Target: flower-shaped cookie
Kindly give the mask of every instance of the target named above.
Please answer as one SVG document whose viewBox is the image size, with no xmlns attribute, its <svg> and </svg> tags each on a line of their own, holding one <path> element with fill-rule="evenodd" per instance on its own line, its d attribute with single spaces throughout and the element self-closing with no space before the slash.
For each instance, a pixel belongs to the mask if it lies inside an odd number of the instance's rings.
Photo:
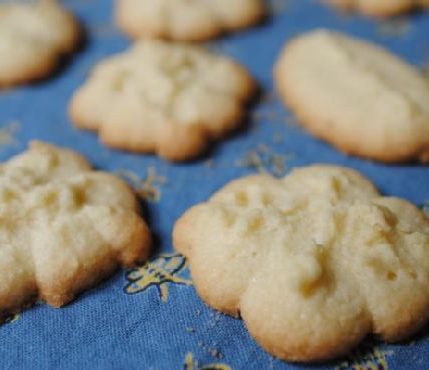
<svg viewBox="0 0 429 370">
<path fill-rule="evenodd" d="M 47 76 L 55 69 L 60 58 L 63 54 L 71 52 L 77 45 L 79 37 L 79 28 L 73 16 L 54 1 L 26 2 L 11 2 L 0 4 L 0 86 L 3 87 L 22 83 Z"/>
<path fill-rule="evenodd" d="M 248 27 L 259 22 L 266 12 L 263 0 L 176 0 L 117 0 L 116 19 L 117 23 L 126 33 L 135 38 L 153 37 L 185 41 L 200 41 L 215 37 L 224 32 Z"/>
<path fill-rule="evenodd" d="M 189 259 L 192 275 L 198 292 L 207 303 L 217 309 L 233 315 L 241 315 L 252 335 L 266 350 L 282 359 L 298 361 L 323 360 L 341 355 L 353 348 L 369 333 L 376 333 L 389 342 L 408 337 L 424 325 L 429 316 L 429 221 L 421 211 L 407 201 L 396 198 L 381 197 L 369 181 L 353 170 L 330 166 L 313 166 L 295 170 L 282 180 L 263 175 L 251 176 L 232 182 L 216 194 L 207 202 L 190 209 L 177 223 L 174 230 L 174 247 Z"/>
<path fill-rule="evenodd" d="M 154 152 L 165 158 L 172 160 L 184 160 L 198 155 L 204 150 L 210 140 L 219 138 L 242 122 L 246 103 L 255 92 L 255 83 L 244 68 L 227 58 L 213 55 L 197 47 L 167 43 L 159 41 L 142 41 L 134 46 L 131 50 L 102 62 L 96 68 L 89 80 L 73 97 L 70 108 L 71 117 L 78 128 L 98 130 L 102 142 L 111 147 L 141 152 Z"/>
<path fill-rule="evenodd" d="M 429 163 L 429 84 L 424 75 L 415 68 L 377 45 L 336 32 L 321 29 L 302 35 L 287 43 L 275 67 L 275 74 L 278 90 L 285 103 L 298 117 L 301 124 L 314 135 L 329 142 L 342 151 L 346 153 L 386 162 L 397 162 L 415 160 Z"/>
<path fill-rule="evenodd" d="M 11 159 L 0 166 L 0 261 L 0 317 L 40 298 L 49 304 L 58 307 L 70 301 L 79 292 L 90 287 L 111 273 L 119 265 L 130 266 L 147 257 L 150 246 L 150 236 L 147 226 L 137 213 L 137 203 L 134 194 L 124 182 L 109 174 L 91 170 L 85 159 L 71 151 L 34 141 L 28 151 Z"/>
<path fill-rule="evenodd" d="M 373 16 L 391 16 L 410 11 L 410 10 L 429 7 L 429 0 L 326 0 L 333 5 L 341 9 L 348 10 L 355 10 L 361 13 Z"/>
</svg>

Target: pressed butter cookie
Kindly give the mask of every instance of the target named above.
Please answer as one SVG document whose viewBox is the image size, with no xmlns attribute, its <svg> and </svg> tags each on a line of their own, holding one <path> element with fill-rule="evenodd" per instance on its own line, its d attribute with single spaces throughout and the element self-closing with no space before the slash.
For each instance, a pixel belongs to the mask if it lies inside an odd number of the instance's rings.
<svg viewBox="0 0 429 370">
<path fill-rule="evenodd" d="M 355 10 L 363 14 L 380 17 L 387 16 L 392 16 L 411 11 L 415 9 L 428 8 L 429 6 L 429 0 L 327 0 L 327 2 L 342 10 L 351 11 Z"/>
<path fill-rule="evenodd" d="M 141 41 L 128 51 L 101 62 L 95 69 L 86 84 L 75 93 L 70 106 L 71 119 L 78 128 L 97 130 L 102 142 L 111 147 L 133 151 L 155 153 L 169 160 L 185 160 L 198 155 L 205 149 L 210 140 L 217 139 L 238 126 L 242 122 L 246 103 L 255 91 L 255 83 L 244 68 L 225 57 L 217 56 L 195 46 L 168 43 L 160 41 Z"/>
<path fill-rule="evenodd" d="M 92 170 L 84 158 L 69 150 L 34 141 L 28 151 L 11 159 L 0 166 L 0 217 L 2 221 L 0 227 L 0 317 L 19 309 L 39 298 L 56 307 L 61 306 L 73 299 L 76 294 L 90 287 L 114 271 L 119 265 L 130 266 L 147 257 L 150 246 L 150 238 L 148 227 L 138 214 L 136 198 L 131 190 L 123 181 L 109 174 Z"/>
<path fill-rule="evenodd" d="M 318 30 L 301 36 L 287 44 L 275 67 L 275 77 L 278 89 L 284 101 L 297 115 L 300 121 L 312 134 L 329 142 L 345 153 L 351 154 L 386 162 L 397 162 L 415 160 L 422 162 L 429 162 L 429 83 L 422 73 L 382 48 L 332 31 Z"/>
<path fill-rule="evenodd" d="M 70 52 L 76 47 L 79 37 L 79 28 L 73 16 L 54 1 L 45 0 L 34 2 L 12 2 L 0 3 L 0 87 L 4 87 L 23 83 L 47 76 L 55 69 L 62 55 Z"/>
<path fill-rule="evenodd" d="M 142 38 L 147 37 L 186 41 L 201 41 L 215 37 L 224 32 L 248 27 L 260 21 L 266 11 L 262 0 L 157 0 L 117 0 L 116 21 L 122 30 L 134 38 Z"/>
<path fill-rule="evenodd" d="M 282 180 L 266 175 L 259 175 L 242 178 L 227 185 L 209 200 L 190 209 L 179 219 L 174 228 L 174 247 L 188 258 L 194 283 L 199 294 L 208 305 L 231 315 L 241 315 L 254 338 L 269 352 L 282 359 L 296 361 L 314 361 L 330 359 L 344 354 L 353 348 L 369 333 L 375 333 L 387 341 L 395 341 L 406 338 L 422 327 L 429 318 L 429 222 L 424 213 L 405 200 L 391 197 L 382 197 L 368 180 L 351 169 L 329 166 L 312 166 L 295 170 Z"/>
</svg>

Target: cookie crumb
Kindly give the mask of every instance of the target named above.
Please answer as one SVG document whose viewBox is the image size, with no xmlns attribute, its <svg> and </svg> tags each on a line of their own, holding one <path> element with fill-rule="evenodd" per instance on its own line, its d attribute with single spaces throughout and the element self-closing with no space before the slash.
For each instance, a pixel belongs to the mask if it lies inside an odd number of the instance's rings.
<svg viewBox="0 0 429 370">
<path fill-rule="evenodd" d="M 12 314 L 2 319 L 0 319 L 0 327 L 3 324 L 10 324 L 15 322 L 20 318 L 20 314 L 18 313 L 14 314 Z"/>
<path fill-rule="evenodd" d="M 214 358 L 218 360 L 223 358 L 223 355 L 220 350 L 216 348 L 216 343 L 213 343 L 212 347 L 207 345 L 202 341 L 201 340 L 197 342 L 198 347 L 199 347 L 205 351 L 209 354 Z"/>
<path fill-rule="evenodd" d="M 216 359 L 222 359 L 223 357 L 222 353 L 217 349 L 210 349 L 209 352 L 212 357 Z"/>
</svg>

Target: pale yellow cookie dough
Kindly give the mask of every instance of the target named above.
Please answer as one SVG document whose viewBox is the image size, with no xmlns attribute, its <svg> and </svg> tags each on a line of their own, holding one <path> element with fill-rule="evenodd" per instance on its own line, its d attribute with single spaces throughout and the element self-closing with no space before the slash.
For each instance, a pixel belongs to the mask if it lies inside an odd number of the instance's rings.
<svg viewBox="0 0 429 370">
<path fill-rule="evenodd" d="M 147 40 L 137 43 L 130 50 L 101 62 L 94 70 L 89 79 L 75 94 L 70 105 L 71 118 L 78 128 L 97 130 L 101 141 L 108 146 L 138 152 L 155 153 L 169 160 L 186 160 L 201 154 L 212 140 L 218 139 L 242 123 L 246 104 L 256 90 L 255 83 L 244 67 L 225 57 L 217 56 L 195 46 Z"/>
<path fill-rule="evenodd" d="M 241 315 L 250 333 L 268 352 L 284 360 L 299 361 L 316 361 L 330 359 L 344 354 L 356 346 L 368 334 L 375 333 L 387 341 L 395 341 L 409 337 L 425 324 L 429 317 L 429 221 L 424 213 L 405 200 L 391 197 L 382 197 L 368 180 L 352 169 L 323 165 L 298 168 L 281 180 L 265 175 L 245 177 L 228 184 L 207 201 L 188 210 L 177 222 L 174 229 L 174 247 L 188 258 L 195 286 L 202 299 L 211 306 L 228 314 Z"/>
<path fill-rule="evenodd" d="M 275 67 L 275 79 L 280 95 L 285 103 L 298 117 L 301 124 L 314 135 L 329 142 L 343 152 L 385 162 L 398 162 L 416 160 L 424 163 L 429 162 L 429 83 L 420 71 L 382 48 L 368 42 L 347 36 L 337 32 L 325 30 L 317 30 L 302 35 L 287 43 Z"/>
<path fill-rule="evenodd" d="M 147 257 L 150 246 L 150 234 L 145 222 L 139 217 L 136 196 L 123 181 L 107 173 L 92 170 L 85 159 L 72 151 L 39 142 L 32 142 L 28 151 L 14 157 L 0 166 L 0 270 L 0 317 L 17 310 L 39 298 L 56 307 L 63 305 L 73 299 L 76 294 L 90 287 L 113 272 L 119 265 L 131 266 Z"/>
<path fill-rule="evenodd" d="M 73 16 L 54 1 L 43 0 L 34 2 L 0 2 L 0 87 L 4 87 L 23 83 L 47 76 L 55 69 L 61 56 L 72 51 L 77 45 L 79 38 L 79 28 Z"/>
<path fill-rule="evenodd" d="M 260 21 L 265 13 L 265 6 L 263 0 L 142 0 L 117 0 L 116 15 L 116 22 L 124 32 L 134 38 L 159 38 L 186 41 L 201 41 L 215 37 L 224 32 L 248 27 Z"/>
</svg>

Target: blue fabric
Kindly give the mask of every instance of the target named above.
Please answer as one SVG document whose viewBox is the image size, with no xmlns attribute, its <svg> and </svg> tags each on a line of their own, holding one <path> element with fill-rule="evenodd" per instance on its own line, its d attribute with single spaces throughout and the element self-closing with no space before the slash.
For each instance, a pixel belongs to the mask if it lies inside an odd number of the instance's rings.
<svg viewBox="0 0 429 370">
<path fill-rule="evenodd" d="M 188 271 L 182 258 L 172 253 L 171 232 L 175 220 L 190 206 L 207 198 L 217 189 L 232 179 L 255 171 L 261 166 L 277 175 L 285 173 L 292 167 L 321 162 L 350 166 L 367 175 L 385 194 L 403 197 L 421 206 L 429 197 L 429 170 L 419 165 L 384 165 L 345 156 L 326 144 L 313 138 L 293 124 L 293 118 L 281 105 L 272 90 L 271 68 L 284 41 L 302 32 L 321 26 L 337 29 L 372 40 L 384 45 L 418 67 L 429 61 L 429 14 L 415 14 L 398 20 L 381 23 L 361 17 L 339 15 L 317 1 L 293 0 L 273 0 L 276 10 L 273 18 L 260 27 L 233 35 L 212 44 L 215 49 L 234 57 L 246 65 L 263 86 L 266 93 L 252 111 L 249 127 L 214 147 L 207 157 L 192 163 L 172 165 L 153 156 L 137 155 L 107 149 L 98 143 L 96 135 L 74 129 L 67 117 L 67 105 L 72 93 L 85 79 L 91 67 L 106 56 L 124 50 L 130 42 L 112 25 L 112 0 L 63 0 L 65 4 L 75 11 L 88 31 L 87 45 L 54 77 L 34 85 L 3 91 L 0 95 L 0 121 L 2 128 L 0 138 L 13 140 L 1 140 L 0 159 L 4 160 L 25 149 L 29 140 L 38 139 L 73 148 L 83 154 L 98 168 L 122 174 L 138 188 L 155 192 L 155 199 L 146 206 L 153 232 L 158 236 L 152 264 L 130 271 L 122 271 L 62 309 L 54 309 L 40 303 L 0 327 L 0 369 L 158 369 L 163 370 L 186 369 L 318 369 L 319 365 L 308 367 L 289 364 L 275 359 L 263 351 L 251 338 L 240 321 L 220 314 L 205 306 L 197 296 L 191 284 Z M 386 345 L 370 339 L 350 358 L 322 365 L 319 369 L 427 369 L 429 357 L 429 336 L 424 333 L 411 342 L 395 345 Z"/>
</svg>

